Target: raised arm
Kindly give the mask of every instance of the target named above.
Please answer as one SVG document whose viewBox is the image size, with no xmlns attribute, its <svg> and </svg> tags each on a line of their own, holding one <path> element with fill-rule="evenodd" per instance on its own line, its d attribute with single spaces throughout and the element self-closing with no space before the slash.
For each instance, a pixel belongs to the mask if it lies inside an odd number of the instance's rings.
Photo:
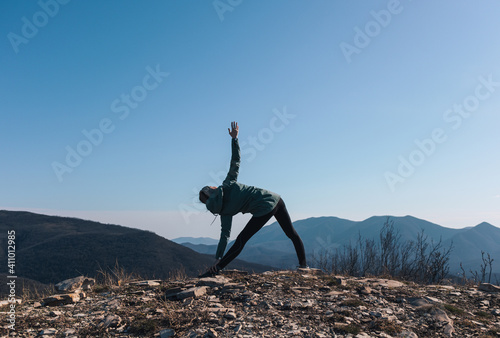
<svg viewBox="0 0 500 338">
<path fill-rule="evenodd" d="M 229 133 L 232 138 L 235 139 L 238 137 L 239 130 L 239 126 L 238 126 L 237 122 L 231 122 L 231 129 L 228 128 Z"/>
<path fill-rule="evenodd" d="M 224 184 L 228 184 L 232 181 L 236 181 L 239 173 L 240 161 L 240 150 L 239 143 L 237 137 L 239 132 L 239 128 L 237 122 L 232 122 L 231 125 L 232 129 L 231 130 L 228 128 L 229 133 L 232 138 L 231 147 L 232 145 L 232 153 L 229 172 L 223 183 Z"/>
</svg>

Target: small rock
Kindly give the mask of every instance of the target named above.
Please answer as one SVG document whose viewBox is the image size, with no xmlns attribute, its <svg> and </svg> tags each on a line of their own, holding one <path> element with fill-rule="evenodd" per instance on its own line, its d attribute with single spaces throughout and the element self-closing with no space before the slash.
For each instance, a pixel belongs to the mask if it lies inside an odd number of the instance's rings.
<svg viewBox="0 0 500 338">
<path fill-rule="evenodd" d="M 165 310 L 161 308 L 156 308 L 158 309 L 154 309 L 154 313 L 156 314 L 163 315 L 165 314 Z"/>
<path fill-rule="evenodd" d="M 394 312 L 393 310 L 389 308 L 386 308 L 382 310 L 387 314 L 391 315 L 395 313 Z"/>
<path fill-rule="evenodd" d="M 57 317 L 61 315 L 62 313 L 59 311 L 52 311 L 47 314 L 51 317 Z"/>
<path fill-rule="evenodd" d="M 210 328 L 207 333 L 208 337 L 214 338 L 219 336 L 218 335 L 216 331 L 214 329 Z"/>
<path fill-rule="evenodd" d="M 434 297 L 427 296 L 423 298 L 426 299 L 428 301 L 430 302 L 428 303 L 442 303 L 442 301 Z"/>
<path fill-rule="evenodd" d="M 105 317 L 105 318 L 99 325 L 104 327 L 105 328 L 109 328 L 118 327 L 122 320 L 118 315 L 109 315 Z"/>
<path fill-rule="evenodd" d="M 193 331 L 189 332 L 189 333 L 187 337 L 190 338 L 197 338 L 198 336 L 197 332 Z"/>
<path fill-rule="evenodd" d="M 441 289 L 450 290 L 454 290 L 455 288 L 454 286 L 448 285 L 429 285 L 426 287 L 431 288 Z"/>
<path fill-rule="evenodd" d="M 452 320 L 450 319 L 445 311 L 439 308 L 433 307 L 429 312 L 433 317 L 436 321 L 442 322 L 450 324 L 452 323 Z"/>
<path fill-rule="evenodd" d="M 173 337 L 175 336 L 175 331 L 172 329 L 165 329 L 161 331 L 160 332 L 160 338 L 164 338 Z"/>
<path fill-rule="evenodd" d="M 46 306 L 56 306 L 68 304 L 76 303 L 81 300 L 80 299 L 80 295 L 78 294 L 73 293 L 69 294 L 53 295 L 44 299 L 43 300 L 43 304 Z"/>
<path fill-rule="evenodd" d="M 95 279 L 82 276 L 80 276 L 75 278 L 65 280 L 56 284 L 55 287 L 58 292 L 67 293 L 73 292 L 74 291 L 78 289 L 86 290 L 90 290 L 95 283 Z"/>
<path fill-rule="evenodd" d="M 500 287 L 489 283 L 481 283 L 478 288 L 478 290 L 488 292 L 500 292 Z"/>
<path fill-rule="evenodd" d="M 13 300 L 4 300 L 0 301 L 0 307 L 9 305 L 13 303 L 15 301 L 16 304 L 21 304 L 22 302 L 22 300 L 20 299 L 17 299 Z"/>
<path fill-rule="evenodd" d="M 174 287 L 176 288 L 171 288 L 166 290 L 165 293 L 165 298 L 170 299 L 174 299 L 178 293 L 184 290 L 182 287 Z"/>
<path fill-rule="evenodd" d="M 366 333 L 363 332 L 358 334 L 354 337 L 357 338 L 372 338 L 372 336 L 371 336 Z"/>
<path fill-rule="evenodd" d="M 382 287 L 391 288 L 397 288 L 405 286 L 405 284 L 401 282 L 393 280 L 383 279 L 377 279 L 376 281 L 375 279 L 374 285 L 377 285 Z"/>
<path fill-rule="evenodd" d="M 335 291 L 331 291 L 326 294 L 326 296 L 331 296 L 335 297 L 343 294 L 344 292 L 337 291 L 333 290 Z"/>
<path fill-rule="evenodd" d="M 441 301 L 437 299 L 430 297 L 419 297 L 415 298 L 410 298 L 408 299 L 408 303 L 413 306 L 419 307 L 432 304 L 436 302 L 436 301 L 440 303 L 441 303 Z"/>
<path fill-rule="evenodd" d="M 71 328 L 70 329 L 66 329 L 63 334 L 64 334 L 65 337 L 72 336 L 74 336 L 76 334 L 76 330 Z"/>
<path fill-rule="evenodd" d="M 390 315 L 388 316 L 384 316 L 381 318 L 385 319 L 390 322 L 395 322 L 397 321 L 397 317 L 394 315 Z"/>
<path fill-rule="evenodd" d="M 131 282 L 128 284 L 132 285 L 141 286 L 160 286 L 161 284 L 161 280 L 145 280 L 141 281 Z"/>
<path fill-rule="evenodd" d="M 368 286 L 363 286 L 359 291 L 361 294 L 368 295 L 372 293 L 372 289 Z"/>
<path fill-rule="evenodd" d="M 201 286 L 203 287 L 194 287 L 180 292 L 176 294 L 176 298 L 180 300 L 191 297 L 196 298 L 205 295 L 207 291 L 207 287 L 205 286 Z"/>
<path fill-rule="evenodd" d="M 490 302 L 487 300 L 482 300 L 481 302 L 480 300 L 480 305 L 483 306 L 488 307 L 490 306 Z"/>
<path fill-rule="evenodd" d="M 297 272 L 298 272 L 309 275 L 323 275 L 324 273 L 321 269 L 313 268 L 297 268 Z"/>
<path fill-rule="evenodd" d="M 389 335 L 384 332 L 381 332 L 379 335 L 380 338 L 393 338 L 393 337 Z"/>
<path fill-rule="evenodd" d="M 418 335 L 411 331 L 407 330 L 403 330 L 398 336 L 400 338 L 419 338 Z"/>
<path fill-rule="evenodd" d="M 222 292 L 226 292 L 229 290 L 233 291 L 236 290 L 241 290 L 246 288 L 246 285 L 241 283 L 226 283 L 223 288 L 222 291 Z M 273 285 L 269 285 L 267 286 L 271 286 Z"/>
<path fill-rule="evenodd" d="M 447 336 L 450 337 L 452 337 L 455 332 L 455 330 L 452 324 L 450 323 L 449 323 L 445 325 L 443 333 Z"/>
<path fill-rule="evenodd" d="M 207 286 L 212 287 L 223 286 L 228 283 L 229 283 L 229 279 L 226 278 L 220 275 L 215 276 L 217 277 L 210 277 L 202 278 L 198 281 L 197 286 Z"/>
<path fill-rule="evenodd" d="M 38 335 L 55 335 L 57 332 L 58 331 L 54 328 L 46 328 L 48 329 L 44 329 L 38 333 L 40 334 Z"/>
<path fill-rule="evenodd" d="M 225 314 L 224 317 L 225 318 L 231 320 L 233 320 L 237 318 L 236 314 L 233 312 L 229 312 Z"/>
</svg>

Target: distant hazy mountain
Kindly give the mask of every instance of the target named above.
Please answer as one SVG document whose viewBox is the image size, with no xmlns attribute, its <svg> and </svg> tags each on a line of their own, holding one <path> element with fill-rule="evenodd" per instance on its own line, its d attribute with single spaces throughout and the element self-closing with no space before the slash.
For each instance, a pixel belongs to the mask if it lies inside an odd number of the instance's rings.
<svg viewBox="0 0 500 338">
<path fill-rule="evenodd" d="M 196 237 L 198 238 L 190 237 L 180 237 L 178 238 L 172 239 L 172 241 L 178 244 L 188 243 L 195 244 L 212 245 L 216 245 L 218 244 L 218 240 L 212 238 L 204 237 Z"/>
<path fill-rule="evenodd" d="M 488 223 L 482 223 L 476 226 L 460 229 L 447 228 L 412 216 L 396 217 L 391 217 L 395 229 L 401 237 L 401 241 L 415 240 L 418 234 L 422 232 L 429 242 L 437 243 L 441 239 L 444 247 L 448 247 L 453 242 L 453 250 L 450 256 L 450 273 L 456 273 L 460 271 L 460 261 L 468 272 L 478 270 L 481 264 L 481 251 L 488 252 L 495 260 L 493 267 L 493 271 L 500 272 L 500 229 Z M 310 218 L 294 222 L 294 226 L 301 237 L 308 254 L 334 250 L 350 243 L 354 244 L 360 236 L 364 239 L 374 239 L 378 241 L 381 229 L 389 216 L 375 216 L 359 222 L 333 217 L 326 217 Z M 290 267 L 297 264 L 297 260 L 292 243 L 284 234 L 277 222 L 263 228 L 253 237 L 249 241 L 239 257 L 244 260 L 279 267 Z M 201 245 L 185 244 L 194 250 L 207 253 L 215 252 L 216 245 Z"/>
<path fill-rule="evenodd" d="M 193 244 L 189 242 L 184 242 L 180 244 L 191 249 L 199 253 L 215 256 L 217 245 L 194 244 Z M 228 242 L 227 248 L 228 248 L 233 244 L 229 243 Z"/>
<path fill-rule="evenodd" d="M 467 272 L 471 269 L 474 271 L 479 269 L 482 262 L 481 257 L 481 251 L 489 253 L 491 257 L 495 259 L 493 263 L 493 271 L 499 273 L 500 271 L 500 229 L 488 223 L 484 222 L 476 226 L 459 231 L 452 237 L 448 240 L 447 244 L 451 241 L 453 241 L 454 250 L 449 262 L 457 267 L 457 271 L 461 261 Z"/>
<path fill-rule="evenodd" d="M 170 273 L 183 269 L 190 277 L 201 273 L 214 262 L 214 257 L 200 254 L 190 249 L 159 236 L 151 232 L 115 225 L 105 224 L 73 218 L 48 216 L 26 212 L 0 211 L 0 261 L 6 264 L 0 264 L 0 273 L 7 273 L 7 231 L 15 230 L 16 267 L 16 276 L 27 278 L 44 283 L 56 283 L 62 280 L 80 275 L 94 276 L 98 275 L 98 270 L 108 271 L 114 267 L 116 263 L 128 273 L 134 273 L 144 278 L 168 278 Z M 270 269 L 261 265 L 239 261 L 235 261 L 228 267 L 245 269 L 251 271 L 260 272 Z"/>
</svg>

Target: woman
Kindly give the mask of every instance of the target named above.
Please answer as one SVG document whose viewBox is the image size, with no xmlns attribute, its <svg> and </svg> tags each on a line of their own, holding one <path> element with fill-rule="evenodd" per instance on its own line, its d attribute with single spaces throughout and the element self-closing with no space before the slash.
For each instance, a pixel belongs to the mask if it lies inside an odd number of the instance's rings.
<svg viewBox="0 0 500 338">
<path fill-rule="evenodd" d="M 262 189 L 242 184 L 237 182 L 240 163 L 240 151 L 238 139 L 239 128 L 237 122 L 231 122 L 231 129 L 227 128 L 232 139 L 232 154 L 229 172 L 222 185 L 218 187 L 207 186 L 202 189 L 199 194 L 200 201 L 205 204 L 208 210 L 221 216 L 221 234 L 216 253 L 216 262 L 207 272 L 199 277 L 205 277 L 215 275 L 239 255 L 247 241 L 268 222 L 270 218 L 274 216 L 287 236 L 291 239 L 294 245 L 299 262 L 299 268 L 307 268 L 303 243 L 293 226 L 284 202 L 278 194 Z M 253 214 L 252 217 L 236 239 L 234 243 L 225 255 L 224 254 L 230 234 L 233 216 L 240 212 Z"/>
</svg>

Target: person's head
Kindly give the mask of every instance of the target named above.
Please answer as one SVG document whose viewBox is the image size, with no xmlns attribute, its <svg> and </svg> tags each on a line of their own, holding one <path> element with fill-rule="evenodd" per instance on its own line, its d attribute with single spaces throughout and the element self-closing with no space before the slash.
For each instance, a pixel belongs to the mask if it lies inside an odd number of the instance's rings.
<svg viewBox="0 0 500 338">
<path fill-rule="evenodd" d="M 202 188 L 199 193 L 199 199 L 202 203 L 206 204 L 206 203 L 213 191 L 217 189 L 217 187 L 211 186 L 206 186 Z"/>
</svg>

